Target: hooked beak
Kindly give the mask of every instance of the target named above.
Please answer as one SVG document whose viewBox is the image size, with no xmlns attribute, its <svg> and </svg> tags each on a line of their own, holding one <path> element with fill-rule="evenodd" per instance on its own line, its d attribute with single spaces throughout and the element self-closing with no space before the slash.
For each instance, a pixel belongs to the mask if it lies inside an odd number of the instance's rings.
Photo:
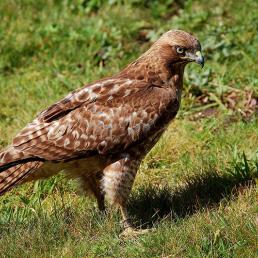
<svg viewBox="0 0 258 258">
<path fill-rule="evenodd" d="M 194 61 L 198 64 L 201 65 L 202 69 L 203 68 L 205 61 L 203 56 L 201 52 L 202 51 L 198 51 L 195 53 L 195 57 L 193 61 Z"/>
<path fill-rule="evenodd" d="M 203 56 L 201 52 L 202 51 L 197 51 L 195 54 L 191 52 L 186 53 L 186 58 L 191 61 L 193 61 L 200 65 L 201 65 L 202 69 L 203 68 L 205 61 Z"/>
</svg>

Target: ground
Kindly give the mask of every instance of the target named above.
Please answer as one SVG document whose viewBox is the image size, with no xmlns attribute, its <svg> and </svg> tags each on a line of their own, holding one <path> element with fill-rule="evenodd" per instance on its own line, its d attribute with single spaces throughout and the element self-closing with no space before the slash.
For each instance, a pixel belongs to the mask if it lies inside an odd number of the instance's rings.
<svg viewBox="0 0 258 258">
<path fill-rule="evenodd" d="M 154 1 L 105 1 L 89 0 L 65 1 L 1 0 L 0 7 L 0 148 L 6 146 L 15 134 L 41 110 L 68 93 L 88 82 L 115 73 L 146 50 L 161 33 L 172 28 L 177 28 L 192 32 L 200 39 L 206 59 L 205 69 L 193 64 L 187 66 L 182 104 L 180 112 L 165 134 L 141 165 L 132 193 L 129 205 L 136 226 L 155 227 L 154 231 L 134 239 L 120 239 L 120 214 L 110 206 L 106 215 L 99 214 L 94 200 L 84 197 L 77 189 L 77 182 L 65 180 L 62 175 L 45 181 L 20 187 L 0 198 L 0 257 L 257 257 L 257 183 L 258 128 L 256 108 L 257 102 L 258 71 L 257 60 L 258 31 L 257 0 L 243 1 L 182 1 L 178 0 Z"/>
</svg>

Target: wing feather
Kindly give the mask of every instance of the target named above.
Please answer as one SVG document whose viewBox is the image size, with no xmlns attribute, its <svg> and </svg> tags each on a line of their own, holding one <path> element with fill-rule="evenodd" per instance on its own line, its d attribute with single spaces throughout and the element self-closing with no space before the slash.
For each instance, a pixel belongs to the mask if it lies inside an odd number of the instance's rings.
<svg viewBox="0 0 258 258">
<path fill-rule="evenodd" d="M 99 83 L 93 84 L 69 95 L 65 98 L 44 111 L 14 139 L 13 144 L 17 151 L 22 151 L 24 157 L 38 157 L 45 160 L 52 160 L 59 161 L 78 157 L 82 155 L 87 156 L 95 154 L 105 154 L 117 152 L 123 150 L 146 135 L 152 130 L 161 107 L 160 96 L 165 94 L 164 89 L 152 87 L 146 83 L 125 79 L 109 80 Z"/>
</svg>

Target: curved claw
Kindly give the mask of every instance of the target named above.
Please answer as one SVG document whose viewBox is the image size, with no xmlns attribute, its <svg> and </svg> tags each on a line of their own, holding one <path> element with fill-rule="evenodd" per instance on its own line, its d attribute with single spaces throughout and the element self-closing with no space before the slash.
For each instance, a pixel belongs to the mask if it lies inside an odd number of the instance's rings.
<svg viewBox="0 0 258 258">
<path fill-rule="evenodd" d="M 155 230 L 154 228 L 148 229 L 136 229 L 132 227 L 127 227 L 120 235 L 120 237 L 125 238 L 131 238 L 139 236 L 145 234 L 149 233 Z"/>
</svg>

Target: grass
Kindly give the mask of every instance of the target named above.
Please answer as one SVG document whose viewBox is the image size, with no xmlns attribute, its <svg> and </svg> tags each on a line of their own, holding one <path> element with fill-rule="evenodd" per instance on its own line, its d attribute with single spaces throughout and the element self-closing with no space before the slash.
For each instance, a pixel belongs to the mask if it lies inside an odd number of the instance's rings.
<svg viewBox="0 0 258 258">
<path fill-rule="evenodd" d="M 172 28 L 180 28 L 196 34 L 202 43 L 207 65 L 201 70 L 196 65 L 188 65 L 185 76 L 185 88 L 180 112 L 165 134 L 141 165 L 129 203 L 129 209 L 136 226 L 155 227 L 155 231 L 135 239 L 122 240 L 118 237 L 121 230 L 119 213 L 110 206 L 106 216 L 98 213 L 95 202 L 78 192 L 76 182 L 64 180 L 62 175 L 45 181 L 20 187 L 0 198 L 0 257 L 257 257 L 258 252 L 257 229 L 257 218 L 258 138 L 258 127 L 255 100 L 258 94 L 257 37 L 258 22 L 257 11 L 258 5 L 255 0 L 239 1 L 182 1 L 178 0 L 154 1 L 95 1 L 62 1 L 2 0 L 0 6 L 0 147 L 6 146 L 15 134 L 41 110 L 83 84 L 114 73 L 145 51 L 162 32 Z"/>
</svg>

